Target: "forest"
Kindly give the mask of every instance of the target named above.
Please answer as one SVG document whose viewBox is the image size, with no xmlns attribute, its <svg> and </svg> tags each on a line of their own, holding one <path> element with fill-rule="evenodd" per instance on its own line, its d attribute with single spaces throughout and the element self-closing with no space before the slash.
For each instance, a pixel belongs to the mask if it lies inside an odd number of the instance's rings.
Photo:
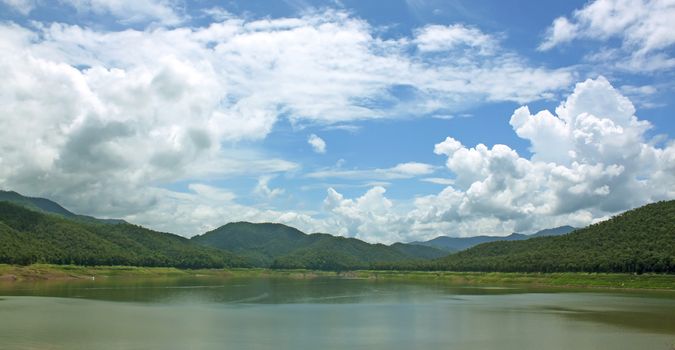
<svg viewBox="0 0 675 350">
<path fill-rule="evenodd" d="M 114 224 L 96 223 L 86 223 L 32 210 L 7 202 L 0 201 L 0 263 L 27 265 L 34 263 L 44 263 L 94 266 L 99 265 L 119 265 L 191 268 L 218 268 L 242 266 L 250 266 L 245 260 L 225 251 L 201 246 L 185 238 L 172 234 L 153 231 L 142 227 L 125 223 Z"/>
<path fill-rule="evenodd" d="M 548 237 L 537 237 L 520 241 L 502 241 L 485 243 L 440 259 L 426 262 L 408 262 L 400 264 L 378 264 L 373 268 L 386 269 L 503 272 L 571 272 L 658 273 L 675 273 L 675 200 L 654 203 L 625 212 L 610 219 L 564 235 Z"/>
<path fill-rule="evenodd" d="M 22 197 L 18 202 L 0 201 L 0 263 L 24 265 L 42 263 L 94 266 L 109 265 L 192 268 L 262 267 L 277 269 L 308 269 L 337 271 L 370 269 L 381 270 L 419 270 L 497 272 L 564 272 L 675 273 L 675 201 L 662 201 L 631 210 L 609 219 L 563 235 L 538 237 L 514 241 L 499 241 L 484 243 L 456 253 L 421 245 L 397 243 L 390 245 L 372 244 L 353 238 L 340 237 L 322 233 L 306 234 L 292 227 L 272 223 L 256 224 L 244 222 L 231 223 L 189 239 L 174 234 L 155 231 L 118 220 L 102 220 L 72 214 L 51 201 L 34 203 L 35 198 Z"/>
</svg>

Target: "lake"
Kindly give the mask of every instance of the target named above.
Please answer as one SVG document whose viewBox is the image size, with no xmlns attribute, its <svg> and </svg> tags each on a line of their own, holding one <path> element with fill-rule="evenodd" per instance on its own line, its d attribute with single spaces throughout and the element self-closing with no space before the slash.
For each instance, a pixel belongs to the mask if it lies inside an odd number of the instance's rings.
<svg viewBox="0 0 675 350">
<path fill-rule="evenodd" d="M 632 292 L 463 286 L 436 282 L 409 282 L 324 278 L 193 278 L 113 279 L 88 281 L 0 282 L 0 349 L 501 349 L 675 349 L 675 292 Z"/>
</svg>

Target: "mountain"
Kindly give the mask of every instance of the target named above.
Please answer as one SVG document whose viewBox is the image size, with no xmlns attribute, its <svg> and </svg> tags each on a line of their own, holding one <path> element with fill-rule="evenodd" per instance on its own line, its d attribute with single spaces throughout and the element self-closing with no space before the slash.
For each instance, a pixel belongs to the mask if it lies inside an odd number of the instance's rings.
<svg viewBox="0 0 675 350">
<path fill-rule="evenodd" d="M 84 222 L 94 222 L 112 224 L 127 223 L 123 220 L 117 219 L 100 219 L 89 216 L 74 214 L 57 203 L 48 199 L 35 197 L 27 197 L 13 191 L 4 191 L 0 190 L 0 201 L 10 202 L 23 207 L 41 212 L 54 214 L 73 220 Z"/>
<path fill-rule="evenodd" d="M 411 242 L 410 245 L 420 245 L 432 247 L 444 250 L 450 252 L 456 252 L 470 248 L 479 244 L 496 241 L 514 241 L 546 236 L 554 236 L 566 234 L 575 230 L 576 228 L 569 226 L 562 226 L 559 227 L 542 230 L 530 235 L 516 233 L 506 236 L 489 236 L 485 235 L 469 237 L 456 237 L 440 236 L 428 241 L 420 242 Z"/>
<path fill-rule="evenodd" d="M 31 209 L 5 201 L 0 201 L 0 263 L 19 264 L 28 264 L 40 262 L 58 264 L 97 265 L 168 266 L 187 268 L 220 268 L 228 266 L 247 266 L 246 261 L 230 253 L 196 244 L 185 238 L 173 234 L 153 231 L 142 227 L 124 223 L 113 225 L 94 222 L 82 222 L 77 217 L 73 220 L 58 214 L 51 214 Z M 61 206 L 51 208 L 57 210 Z"/>
<path fill-rule="evenodd" d="M 526 240 L 528 238 L 540 237 L 555 236 L 563 235 L 571 232 L 577 229 L 577 228 L 570 226 L 561 226 L 559 227 L 546 229 L 542 230 L 530 235 L 526 236 Z"/>
<path fill-rule="evenodd" d="M 119 220 L 99 219 L 70 212 L 57 203 L 47 199 L 27 197 L 14 192 L 0 191 L 0 263 L 25 264 L 40 262 L 59 264 L 160 266 L 171 266 L 189 268 L 239 266 L 258 266 L 284 268 L 330 269 L 334 270 L 366 268 L 377 262 L 397 262 L 409 260 L 432 259 L 445 256 L 447 252 L 430 247 L 418 246 L 399 243 L 389 246 L 381 244 L 371 244 L 352 238 L 337 237 L 326 234 L 306 234 L 294 228 L 280 224 L 231 223 L 190 240 L 173 234 L 154 231 Z"/>
<path fill-rule="evenodd" d="M 628 211 L 609 220 L 565 234 L 574 228 L 566 227 L 544 230 L 532 235 L 513 234 L 506 237 L 481 236 L 456 240 L 473 244 L 480 240 L 497 238 L 502 240 L 482 243 L 454 254 L 428 246 L 398 243 L 390 245 L 372 244 L 353 238 L 338 237 L 322 233 L 306 234 L 294 228 L 280 224 L 231 223 L 191 239 L 168 233 L 158 232 L 123 222 L 111 225 L 94 218 L 85 219 L 48 200 L 26 197 L 13 192 L 2 192 L 2 196 L 12 201 L 0 201 L 0 263 L 25 264 L 40 262 L 59 264 L 103 265 L 168 266 L 187 268 L 217 268 L 235 266 L 266 266 L 274 268 L 292 268 L 338 270 L 373 268 L 472 271 L 557 272 L 565 271 L 642 273 L 646 272 L 675 273 L 675 200 L 659 202 Z"/>
<path fill-rule="evenodd" d="M 565 235 L 537 237 L 519 241 L 501 241 L 485 243 L 438 260 L 425 268 L 461 271 L 497 271 L 548 272 L 567 271 L 640 273 L 644 272 L 675 273 L 675 200 L 654 203 L 628 211 L 611 219 L 575 231 Z"/>
<path fill-rule="evenodd" d="M 207 233 L 191 238 L 197 243 L 225 250 L 246 257 L 260 266 L 271 266 L 275 268 L 341 269 L 367 268 L 373 262 L 389 262 L 438 258 L 448 253 L 432 247 L 417 246 L 399 243 L 388 246 L 381 244 L 372 244 L 353 238 L 340 237 L 322 233 L 306 234 L 294 228 L 282 224 L 237 222 L 227 224 Z"/>
</svg>

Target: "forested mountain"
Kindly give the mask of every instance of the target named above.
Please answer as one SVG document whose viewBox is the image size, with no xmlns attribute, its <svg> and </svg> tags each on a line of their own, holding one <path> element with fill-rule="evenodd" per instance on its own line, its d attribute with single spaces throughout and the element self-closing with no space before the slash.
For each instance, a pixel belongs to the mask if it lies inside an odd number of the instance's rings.
<svg viewBox="0 0 675 350">
<path fill-rule="evenodd" d="M 228 224 L 200 236 L 196 236 L 191 239 L 201 244 L 226 250 L 251 259 L 261 266 L 272 266 L 278 268 L 344 269 L 367 268 L 372 262 L 390 262 L 436 258 L 446 255 L 446 252 L 430 247 L 417 246 L 399 243 L 389 246 L 381 244 L 370 244 L 354 238 L 347 238 L 317 233 L 308 235 L 294 228 L 281 224 L 266 223 L 258 224 L 242 222 Z"/>
<path fill-rule="evenodd" d="M 675 273 L 675 201 L 658 202 L 626 212 L 611 219 L 565 234 L 574 228 L 564 227 L 541 231 L 534 235 L 515 234 L 505 237 L 512 240 L 488 242 L 451 255 L 445 251 L 422 245 L 396 243 L 392 245 L 372 244 L 356 239 L 317 233 L 308 235 L 294 228 L 280 224 L 231 223 L 190 240 L 173 234 L 154 231 L 123 222 L 112 224 L 71 213 L 53 201 L 21 196 L 13 192 L 1 192 L 2 198 L 9 198 L 11 202 L 0 200 L 0 263 L 25 264 L 40 262 L 59 264 L 102 265 L 169 266 L 188 268 L 243 266 L 267 266 L 275 268 L 301 268 L 331 270 L 364 269 L 368 268 L 485 271 L 553 272 L 558 271 L 615 272 L 656 272 Z M 473 243 L 487 238 L 483 236 L 461 241 Z"/>
<path fill-rule="evenodd" d="M 575 230 L 575 228 L 570 226 L 562 226 L 554 228 L 542 230 L 530 235 L 516 233 L 506 236 L 490 236 L 484 235 L 469 237 L 456 237 L 440 236 L 428 241 L 418 242 L 412 242 L 409 244 L 428 246 L 433 247 L 451 252 L 456 252 L 470 248 L 479 244 L 496 241 L 513 241 L 529 239 L 534 237 L 553 236 L 566 234 Z"/>
<path fill-rule="evenodd" d="M 191 240 L 173 234 L 158 232 L 117 220 L 102 220 L 73 213 L 49 199 L 25 197 L 15 192 L 1 191 L 0 196 L 0 263 L 25 264 L 40 262 L 59 264 L 100 265 L 174 266 L 192 268 L 238 266 L 254 266 L 284 268 L 345 269 L 367 268 L 373 262 L 397 262 L 409 260 L 431 259 L 443 256 L 448 253 L 434 248 L 397 243 L 391 246 L 371 244 L 352 238 L 337 237 L 326 234 L 316 234 L 308 235 L 294 228 L 279 224 L 230 223 Z"/>
<path fill-rule="evenodd" d="M 561 236 L 541 237 L 520 241 L 504 241 L 485 243 L 438 260 L 423 268 L 463 271 L 512 271 L 535 272 L 575 271 L 596 272 L 626 272 L 630 273 L 657 272 L 675 273 L 675 200 L 654 203 L 626 212 L 613 218 Z"/>
<path fill-rule="evenodd" d="M 125 221 L 120 219 L 101 219 L 83 215 L 76 214 L 66 209 L 59 204 L 46 198 L 28 197 L 13 191 L 4 191 L 0 190 L 0 201 L 10 202 L 26 208 L 46 213 L 54 214 L 73 220 L 90 223 L 95 222 L 113 224 L 125 223 Z"/>
<path fill-rule="evenodd" d="M 198 245 L 185 238 L 172 234 L 153 231 L 142 227 L 124 223 L 114 225 L 98 223 L 87 223 L 64 218 L 54 214 L 47 214 L 4 201 L 0 201 L 0 263 L 27 264 L 39 262 L 59 264 L 101 265 L 171 266 L 188 268 L 246 266 L 246 261 L 230 253 L 223 251 Z"/>
<path fill-rule="evenodd" d="M 295 228 L 280 224 L 267 223 L 255 224 L 244 222 L 237 222 L 235 223 L 229 223 L 202 235 L 195 236 L 190 240 L 205 246 L 209 246 L 229 251 L 236 254 L 246 256 L 260 266 L 270 265 L 273 261 L 275 257 L 281 256 L 289 253 L 301 246 L 307 235 Z"/>
</svg>

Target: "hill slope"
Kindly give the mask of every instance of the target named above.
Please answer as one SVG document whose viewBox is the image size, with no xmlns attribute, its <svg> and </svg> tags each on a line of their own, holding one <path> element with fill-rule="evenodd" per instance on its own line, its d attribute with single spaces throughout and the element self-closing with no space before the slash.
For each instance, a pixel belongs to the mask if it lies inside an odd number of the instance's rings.
<svg viewBox="0 0 675 350">
<path fill-rule="evenodd" d="M 76 214 L 66 209 L 59 204 L 46 198 L 30 197 L 25 196 L 13 191 L 4 191 L 0 190 L 0 201 L 10 202 L 23 207 L 37 211 L 54 214 L 73 220 L 91 223 L 103 223 L 112 224 L 127 223 L 123 220 L 117 219 L 101 219 L 83 215 Z"/>
<path fill-rule="evenodd" d="M 626 272 L 630 273 L 655 272 L 675 273 L 675 200 L 651 204 L 628 211 L 609 220 L 595 224 L 562 236 L 539 237 L 521 241 L 505 241 L 485 243 L 436 261 L 430 268 L 463 271 L 510 271 L 533 272 L 577 271 L 594 272 Z"/>
<path fill-rule="evenodd" d="M 225 250 L 252 259 L 258 266 L 271 266 L 277 268 L 342 269 L 357 268 L 368 268 L 372 262 L 388 262 L 436 258 L 446 255 L 446 252 L 430 247 L 416 246 L 399 243 L 389 246 L 381 244 L 371 244 L 357 239 L 333 236 L 328 234 L 314 234 L 308 235 L 294 228 L 281 224 L 266 223 L 258 224 L 242 222 L 228 224 L 199 236 L 191 238 L 197 243 Z"/>
<path fill-rule="evenodd" d="M 158 232 L 125 223 L 110 225 L 98 223 L 86 223 L 71 220 L 55 215 L 34 211 L 12 203 L 0 201 L 0 263 L 19 264 L 29 264 L 39 262 L 59 264 L 98 265 L 170 266 L 188 268 L 237 266 L 246 265 L 244 261 L 230 253 L 198 245 L 185 238 L 173 234 Z"/>
<path fill-rule="evenodd" d="M 575 230 L 575 228 L 570 226 L 563 226 L 555 228 L 547 229 L 539 231 L 531 235 L 527 235 L 518 233 L 513 233 L 508 236 L 487 236 L 485 235 L 469 237 L 456 237 L 440 236 L 428 241 L 420 242 L 412 242 L 411 244 L 428 246 L 433 247 L 451 252 L 456 252 L 470 248 L 479 244 L 496 241 L 513 241 L 529 239 L 536 237 L 561 235 L 566 234 Z"/>
</svg>

